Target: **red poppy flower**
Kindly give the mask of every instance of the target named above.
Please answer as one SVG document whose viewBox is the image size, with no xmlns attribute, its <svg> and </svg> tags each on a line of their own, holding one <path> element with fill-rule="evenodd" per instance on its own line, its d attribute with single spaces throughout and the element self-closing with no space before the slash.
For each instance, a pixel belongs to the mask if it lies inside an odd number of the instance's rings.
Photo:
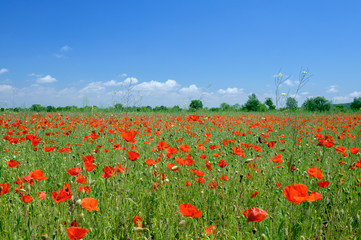
<svg viewBox="0 0 361 240">
<path fill-rule="evenodd" d="M 252 193 L 251 198 L 255 198 L 259 193 L 260 192 L 256 191 Z"/>
<path fill-rule="evenodd" d="M 205 233 L 210 236 L 212 236 L 210 235 L 216 236 L 216 228 L 217 230 L 216 226 L 209 226 L 205 229 Z"/>
<path fill-rule="evenodd" d="M 67 147 L 63 147 L 63 148 L 56 150 L 60 153 L 65 152 L 66 153 L 70 153 L 72 150 L 71 149 Z"/>
<path fill-rule="evenodd" d="M 28 203 L 32 201 L 34 199 L 29 195 L 24 195 L 22 196 L 22 200 L 24 203 Z"/>
<path fill-rule="evenodd" d="M 51 152 L 55 150 L 56 148 L 57 147 L 52 147 L 46 146 L 42 149 L 46 152 Z"/>
<path fill-rule="evenodd" d="M 196 181 L 199 183 L 204 183 L 206 180 L 207 179 L 201 178 L 196 178 Z"/>
<path fill-rule="evenodd" d="M 282 155 L 279 153 L 278 152 L 276 156 L 269 159 L 269 161 L 277 163 L 282 163 L 283 162 Z"/>
<path fill-rule="evenodd" d="M 199 115 L 189 115 L 189 119 L 193 121 L 198 121 L 200 117 Z"/>
<path fill-rule="evenodd" d="M 79 192 L 83 192 L 87 193 L 91 192 L 92 188 L 90 186 L 80 185 L 78 189 Z"/>
<path fill-rule="evenodd" d="M 140 155 L 140 154 L 134 151 L 128 151 L 128 159 L 132 161 L 135 161 Z"/>
<path fill-rule="evenodd" d="M 135 137 L 138 133 L 138 131 L 125 131 L 120 134 L 125 141 L 132 143 L 136 143 Z"/>
<path fill-rule="evenodd" d="M 225 181 L 229 181 L 229 179 L 227 175 L 222 175 L 220 178 L 220 180 Z"/>
<path fill-rule="evenodd" d="M 19 164 L 19 162 L 13 159 L 12 159 L 8 162 L 7 163 L 8 167 L 17 167 Z"/>
<path fill-rule="evenodd" d="M 358 148 L 352 148 L 351 146 L 350 151 L 352 154 L 356 154 L 360 151 L 359 150 Z"/>
<path fill-rule="evenodd" d="M 222 159 L 222 160 L 219 161 L 218 164 L 221 168 L 223 168 L 227 166 L 228 165 L 226 161 Z"/>
<path fill-rule="evenodd" d="M 185 203 L 179 205 L 179 210 L 183 216 L 188 217 L 195 217 L 200 218 L 202 214 L 202 211 L 197 209 L 194 205 Z"/>
<path fill-rule="evenodd" d="M 275 146 L 276 145 L 275 141 L 271 141 L 266 145 L 271 148 Z"/>
<path fill-rule="evenodd" d="M 270 215 L 265 211 L 261 209 L 253 207 L 251 207 L 248 211 L 248 215 L 247 222 L 260 222 L 268 216 Z"/>
<path fill-rule="evenodd" d="M 87 209 L 89 211 L 94 211 L 94 210 L 98 211 L 101 209 L 97 207 L 98 205 L 98 201 L 96 199 L 89 197 L 87 198 L 82 199 L 81 203 L 82 207 L 83 208 Z"/>
<path fill-rule="evenodd" d="M 133 216 L 133 220 L 134 224 L 141 228 L 142 228 L 143 219 L 138 216 Z"/>
<path fill-rule="evenodd" d="M 179 169 L 179 167 L 172 163 L 168 163 L 167 166 L 171 171 L 178 171 Z"/>
<path fill-rule="evenodd" d="M 314 201 L 318 200 L 322 198 L 322 195 L 316 192 L 312 192 L 309 196 L 307 186 L 306 186 L 302 184 L 292 184 L 284 188 L 284 195 L 288 200 L 289 201 L 296 203 L 301 203 L 305 201 Z"/>
<path fill-rule="evenodd" d="M 151 159 L 150 159 L 145 159 L 145 161 L 148 166 L 152 166 L 153 165 L 157 163 L 153 160 Z"/>
<path fill-rule="evenodd" d="M 76 168 L 72 168 L 67 171 L 67 173 L 71 175 L 71 176 L 78 175 L 81 170 L 81 168 L 77 167 Z"/>
<path fill-rule="evenodd" d="M 183 145 L 179 145 L 178 147 L 182 152 L 189 153 L 190 151 L 190 146 L 187 144 L 181 144 Z"/>
<path fill-rule="evenodd" d="M 79 227 L 69 227 L 71 228 L 67 228 L 67 234 L 69 238 L 70 239 L 74 239 L 79 240 L 83 238 L 84 238 L 84 237 L 89 231 L 88 229 L 84 229 Z"/>
<path fill-rule="evenodd" d="M 46 198 L 46 193 L 44 191 L 40 191 L 38 194 L 38 198 L 42 200 L 45 200 Z"/>
<path fill-rule="evenodd" d="M 113 175 L 116 174 L 116 169 L 110 166 L 105 166 L 103 169 L 104 174 L 101 174 L 101 177 L 105 178 L 109 178 Z"/>
<path fill-rule="evenodd" d="M 212 163 L 207 161 L 205 161 L 206 164 L 206 168 L 210 171 L 212 171 Z"/>
<path fill-rule="evenodd" d="M 307 171 L 310 177 L 313 177 L 318 179 L 322 179 L 324 176 L 321 171 L 321 170 L 314 166 L 309 169 L 307 169 Z"/>
<path fill-rule="evenodd" d="M 44 172 L 41 170 L 34 170 L 30 172 L 29 175 L 30 177 L 39 181 L 43 180 L 44 179 L 48 179 L 48 177 L 46 176 L 44 176 Z"/>
<path fill-rule="evenodd" d="M 128 168 L 123 168 L 121 163 L 118 167 L 116 166 L 115 165 L 116 169 L 117 172 L 121 172 L 123 175 L 124 171 Z"/>
<path fill-rule="evenodd" d="M 89 162 L 93 163 L 93 162 L 95 159 L 95 157 L 90 155 L 86 155 L 88 156 L 84 156 L 82 157 L 84 162 Z"/>
<path fill-rule="evenodd" d="M 214 180 L 210 182 L 209 185 L 212 189 L 216 189 L 214 188 L 218 187 L 218 181 Z"/>
<path fill-rule="evenodd" d="M 71 199 L 72 195 L 70 189 L 70 184 L 66 183 L 64 183 L 64 185 L 63 190 L 57 191 L 53 191 L 52 194 L 52 199 L 57 202 L 57 203 L 66 201 L 67 200 Z"/>
<path fill-rule="evenodd" d="M 327 188 L 330 183 L 329 181 L 319 181 L 318 184 L 319 187 L 323 188 Z"/>
<path fill-rule="evenodd" d="M 80 174 L 80 175 L 76 177 L 76 182 L 80 183 L 81 184 L 87 183 L 87 178 L 84 176 Z"/>
</svg>

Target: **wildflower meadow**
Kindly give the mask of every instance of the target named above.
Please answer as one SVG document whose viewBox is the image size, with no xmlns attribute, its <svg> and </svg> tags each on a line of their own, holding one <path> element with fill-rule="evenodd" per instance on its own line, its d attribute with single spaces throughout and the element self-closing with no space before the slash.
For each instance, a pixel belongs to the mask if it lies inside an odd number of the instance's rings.
<svg viewBox="0 0 361 240">
<path fill-rule="evenodd" d="M 361 146 L 361 116 L 356 114 L 306 114 L 302 115 L 262 114 L 230 114 L 226 115 L 208 114 L 148 114 L 26 113 L 5 113 L 0 116 L 0 204 L 0 239 L 229 239 L 361 239 L 361 158 L 359 150 Z"/>
</svg>

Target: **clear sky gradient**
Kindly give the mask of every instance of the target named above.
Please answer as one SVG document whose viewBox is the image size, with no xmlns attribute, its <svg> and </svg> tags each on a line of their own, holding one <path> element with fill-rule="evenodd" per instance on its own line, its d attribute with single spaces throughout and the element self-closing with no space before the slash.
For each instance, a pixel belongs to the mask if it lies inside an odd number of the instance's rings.
<svg viewBox="0 0 361 240">
<path fill-rule="evenodd" d="M 147 106 L 186 106 L 193 99 L 201 99 L 206 107 L 219 106 L 222 102 L 244 104 L 250 93 L 255 93 L 262 102 L 267 97 L 275 98 L 274 76 L 281 71 L 284 76 L 290 76 L 288 81 L 281 87 L 280 92 L 285 92 L 292 96 L 296 90 L 299 71 L 307 67 L 312 77 L 296 98 L 300 105 L 308 97 L 323 96 L 335 103 L 351 102 L 353 98 L 361 96 L 361 1 L 320 1 L 314 0 L 288 1 L 242 1 L 184 0 L 180 1 L 158 0 L 111 1 L 67 0 L 62 1 L 34 0 L 0 1 L 0 107 L 28 106 L 35 104 L 59 106 L 74 105 L 80 106 L 87 105 L 110 106 L 118 102 L 124 103 L 129 91 L 128 104 Z M 132 86 L 131 91 L 126 88 L 131 80 Z"/>
</svg>

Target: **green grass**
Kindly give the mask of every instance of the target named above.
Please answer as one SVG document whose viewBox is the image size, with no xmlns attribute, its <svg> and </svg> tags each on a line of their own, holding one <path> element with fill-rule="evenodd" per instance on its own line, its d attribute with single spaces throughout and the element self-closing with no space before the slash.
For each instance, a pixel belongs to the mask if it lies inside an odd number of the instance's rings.
<svg viewBox="0 0 361 240">
<path fill-rule="evenodd" d="M 202 123 L 187 120 L 187 116 L 142 114 L 136 115 L 92 115 L 80 114 L 22 115 L 0 115 L 0 129 L 1 139 L 11 132 L 13 138 L 25 138 L 26 134 L 15 135 L 25 130 L 42 138 L 35 152 L 30 140 L 21 141 L 17 144 L 10 144 L 5 140 L 0 140 L 0 183 L 10 183 L 10 193 L 0 195 L 0 239 L 67 239 L 67 229 L 75 219 L 79 226 L 90 230 L 83 239 L 320 239 L 361 239 L 361 188 L 358 184 L 361 173 L 360 167 L 352 170 L 348 167 L 360 160 L 360 153 L 351 155 L 349 147 L 361 147 L 360 135 L 361 115 L 309 115 L 305 116 L 273 115 L 200 115 Z M 288 201 L 283 193 L 283 189 L 292 183 L 305 184 L 309 190 L 321 193 L 323 198 L 317 201 L 297 204 Z M 43 170 L 47 180 L 37 181 L 32 185 L 25 182 L 21 192 L 32 196 L 35 200 L 25 204 L 15 191 L 17 178 L 22 178 L 35 169 Z M 92 189 L 90 193 L 78 192 L 79 183 L 65 171 L 76 166 L 82 168 L 80 174 L 86 176 Z M 179 152 L 167 159 L 165 150 L 153 151 L 159 141 L 164 141 L 174 148 L 183 143 L 191 146 L 190 153 Z M 248 222 L 241 211 L 255 206 L 266 211 L 270 215 L 259 223 Z M 53 191 L 61 190 L 65 182 L 71 184 L 72 199 L 57 204 L 51 197 Z M 186 218 L 179 212 L 178 207 L 182 203 L 190 203 L 203 212 L 201 218 Z M 318 187 L 318 180 L 309 176 L 306 169 L 317 166 L 325 176 L 322 180 L 327 180 L 332 183 L 326 188 Z M 121 164 L 127 168 L 124 174 L 119 173 L 107 179 L 101 177 L 103 167 Z M 87 211 L 79 203 L 85 196 L 98 200 L 100 211 Z M 231 146 L 240 146 L 240 142 L 261 147 L 262 151 L 257 152 L 243 146 L 245 157 L 233 155 Z M 335 145 L 330 148 L 319 146 L 315 134 L 330 135 L 335 139 Z M 126 143 L 119 134 L 123 130 L 139 130 L 135 144 Z M 91 173 L 85 170 L 82 156 L 93 155 L 97 166 Z M 55 146 L 58 150 L 69 143 L 72 153 L 44 152 L 43 146 Z M 205 173 L 206 183 L 197 183 L 190 169 L 199 169 Z M 192 166 L 180 165 L 174 159 L 178 157 L 185 158 L 189 153 L 195 162 Z M 127 152 L 134 145 L 141 156 L 135 161 L 128 160 Z M 273 168 L 277 164 L 267 160 L 281 152 L 283 159 L 283 167 Z M 143 231 L 137 233 L 132 218 L 137 215 L 143 219 Z M 269 134 L 265 141 L 277 141 L 276 147 L 271 148 L 258 140 L 260 134 Z M 95 130 L 100 137 L 90 143 L 82 139 Z M 205 229 L 209 226 L 217 226 L 216 237 L 205 235 Z M 348 157 L 343 157 L 334 150 L 336 146 L 346 146 Z M 161 153 L 161 162 L 149 167 L 144 160 L 150 158 L 155 161 Z M 156 170 L 166 174 L 168 180 L 162 180 L 153 175 Z M 12 158 L 20 162 L 19 166 L 11 168 L 6 164 Z M 179 171 L 170 171 L 166 163 L 173 163 L 179 166 Z M 127 149 L 115 151 L 108 140 L 116 138 L 111 142 Z M 46 191 L 46 200 L 37 199 L 38 191 Z M 213 190 L 208 184 L 216 179 L 220 185 Z M 229 164 L 221 169 L 217 164 L 222 158 Z M 206 169 L 205 160 L 212 162 L 213 171 Z M 258 169 L 250 169 L 248 159 L 257 164 Z M 229 139 L 235 139 L 225 147 L 221 141 Z M 220 176 L 227 174 L 230 181 L 221 181 Z M 287 162 L 296 166 L 296 171 L 290 171 Z M 206 147 L 205 151 L 197 149 L 200 142 Z M 259 193 L 254 199 L 250 196 L 256 189 Z M 211 150 L 209 145 L 219 145 L 219 149 Z M 234 136 L 233 131 L 239 131 L 242 135 Z M 190 181 L 193 185 L 185 186 L 184 181 Z M 321 126 L 322 130 L 318 133 L 313 130 Z M 341 159 L 345 161 L 345 165 L 338 165 Z M 94 154 L 97 145 L 103 146 Z M 199 157 L 203 154 L 208 157 L 204 160 Z M 277 142 L 282 137 L 286 143 Z M 156 181 L 161 187 L 154 188 Z M 107 129 L 117 132 L 112 135 Z M 46 136 L 50 132 L 59 134 Z M 280 183 L 282 187 L 276 187 L 275 183 Z M 72 130 L 69 135 L 62 134 Z M 82 143 L 82 147 L 74 146 Z M 209 142 L 203 143 L 209 137 Z M 251 178 L 246 177 L 250 172 Z"/>
</svg>

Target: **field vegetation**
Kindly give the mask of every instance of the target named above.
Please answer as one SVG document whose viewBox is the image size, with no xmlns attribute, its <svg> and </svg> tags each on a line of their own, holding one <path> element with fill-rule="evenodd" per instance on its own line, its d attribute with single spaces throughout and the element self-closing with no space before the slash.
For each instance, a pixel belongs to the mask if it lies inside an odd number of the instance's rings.
<svg viewBox="0 0 361 240">
<path fill-rule="evenodd" d="M 361 239 L 361 162 L 360 158 L 361 116 L 356 114 L 285 114 L 280 113 L 254 114 L 108 114 L 12 113 L 0 114 L 0 150 L 0 231 L 1 239 L 244 239 Z"/>
</svg>

